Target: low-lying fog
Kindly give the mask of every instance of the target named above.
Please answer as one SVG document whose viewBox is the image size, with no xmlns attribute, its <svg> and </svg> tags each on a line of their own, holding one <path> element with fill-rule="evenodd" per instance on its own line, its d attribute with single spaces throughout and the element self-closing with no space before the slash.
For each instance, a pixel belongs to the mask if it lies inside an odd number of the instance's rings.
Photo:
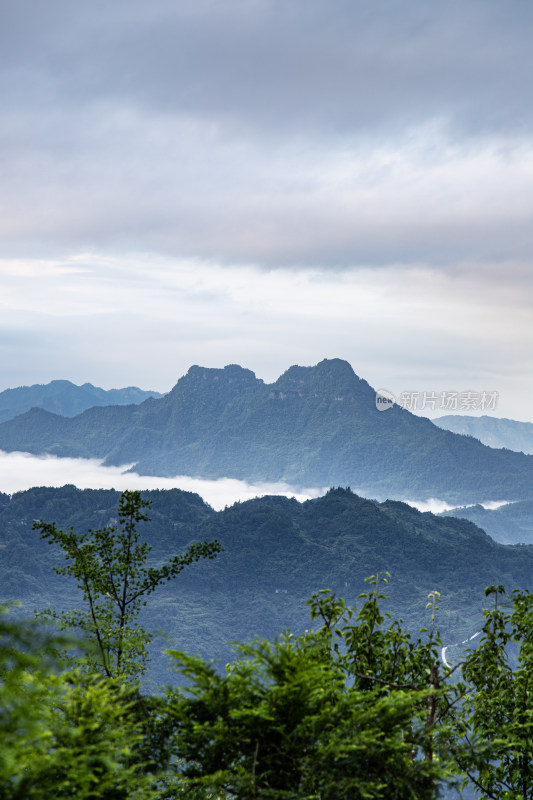
<svg viewBox="0 0 533 800">
<path fill-rule="evenodd" d="M 7 453 L 0 450 L 0 492 L 11 494 L 37 486 L 48 486 L 59 487 L 69 483 L 81 488 L 112 488 L 120 491 L 142 489 L 167 489 L 176 488 L 197 493 L 217 511 L 238 501 L 244 501 L 261 495 L 272 494 L 294 497 L 300 501 L 320 496 L 326 492 L 328 487 L 297 490 L 283 483 L 266 483 L 254 484 L 231 478 L 208 480 L 186 476 L 178 476 L 171 478 L 143 476 L 127 471 L 131 465 L 112 467 L 104 466 L 98 459 L 62 458 L 54 456 L 38 456 L 19 452 Z"/>
<path fill-rule="evenodd" d="M 0 492 L 11 494 L 37 486 L 48 486 L 59 487 L 69 483 L 81 488 L 112 488 L 120 491 L 142 489 L 165 489 L 176 488 L 197 493 L 214 508 L 219 510 L 236 502 L 267 494 L 285 495 L 301 501 L 323 495 L 329 487 L 320 487 L 296 489 L 284 483 L 262 483 L 252 484 L 245 481 L 229 478 L 210 480 L 186 476 L 176 476 L 172 478 L 139 475 L 128 471 L 131 465 L 112 467 L 104 466 L 98 459 L 62 458 L 54 456 L 38 456 L 19 452 L 7 453 L 0 450 Z M 425 501 L 405 500 L 411 505 L 422 511 L 437 513 L 453 508 L 449 504 L 436 498 L 430 498 Z M 503 505 L 505 501 L 491 501 L 484 504 L 486 508 L 494 508 Z"/>
</svg>

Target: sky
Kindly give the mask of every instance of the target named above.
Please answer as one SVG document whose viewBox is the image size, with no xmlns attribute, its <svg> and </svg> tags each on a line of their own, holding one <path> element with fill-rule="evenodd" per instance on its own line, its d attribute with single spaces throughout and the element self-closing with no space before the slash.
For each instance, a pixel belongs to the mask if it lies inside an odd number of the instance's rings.
<svg viewBox="0 0 533 800">
<path fill-rule="evenodd" d="M 269 383 L 293 364 L 312 365 L 325 358 L 344 358 L 372 385 L 395 393 L 498 392 L 495 414 L 533 422 L 533 106 L 531 102 L 533 5 L 523 0 L 442 0 L 149 0 L 93 0 L 88 4 L 63 0 L 0 0 L 0 389 L 62 378 L 109 388 L 131 385 L 167 392 L 193 363 L 212 368 L 238 362 Z"/>
</svg>

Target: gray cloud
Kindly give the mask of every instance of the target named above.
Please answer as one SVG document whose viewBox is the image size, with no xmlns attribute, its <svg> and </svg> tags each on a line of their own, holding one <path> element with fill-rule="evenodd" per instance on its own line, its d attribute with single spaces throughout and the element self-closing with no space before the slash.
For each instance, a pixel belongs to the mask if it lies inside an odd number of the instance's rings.
<svg viewBox="0 0 533 800">
<path fill-rule="evenodd" d="M 523 398 L 532 396 L 533 208 L 532 5 L 520 0 L 373 1 L 369 0 L 123 0 L 76 3 L 71 0 L 0 0 L 0 288 L 2 387 L 61 377 L 110 385 L 137 384 L 166 391 L 193 362 L 215 367 L 238 361 L 269 381 L 293 363 L 312 364 L 324 357 L 346 357 L 362 377 L 395 391 L 465 388 L 499 389 L 503 413 L 529 418 Z"/>
<path fill-rule="evenodd" d="M 0 295 L 1 388 L 65 378 L 81 383 L 88 381 L 108 388 L 135 385 L 167 392 L 194 362 L 211 368 L 237 362 L 270 383 L 292 364 L 313 365 L 324 357 L 345 357 L 360 376 L 399 395 L 403 391 L 499 391 L 498 415 L 528 420 L 532 414 L 529 399 L 533 391 L 533 328 L 531 324 L 532 286 L 511 263 L 471 268 L 449 272 L 401 267 L 337 272 L 267 270 L 152 257 L 105 259 L 89 254 L 66 263 L 24 262 L 7 267 L 0 261 L 0 280 L 5 290 Z"/>
<path fill-rule="evenodd" d="M 65 0 L 52 0 L 45 5 L 34 0 L 21 0 L 16 4 L 4 2 L 1 48 L 8 75 L 44 105 L 50 100 L 73 107 L 105 98 L 113 102 L 128 102 L 148 109 L 204 115 L 251 128 L 302 132 L 313 137 L 321 128 L 331 134 L 351 135 L 359 129 L 372 130 L 381 123 L 406 124 L 442 115 L 475 130 L 530 127 L 532 116 L 529 99 L 532 58 L 529 35 L 533 9 L 521 0 L 512 0 L 504 5 L 494 0 L 452 1 L 436 4 L 390 0 L 378 3 L 353 0 L 333 4 L 324 0 L 243 0 L 182 2 L 127 0 L 73 4 Z"/>
<path fill-rule="evenodd" d="M 36 121 L 30 142 L 16 139 L 1 172 L 5 191 L 0 198 L 0 225 L 5 249 L 15 253 L 67 253 L 82 249 L 142 250 L 269 266 L 352 266 L 401 262 L 443 264 L 468 259 L 531 259 L 533 250 L 530 234 L 533 210 L 533 145 L 527 141 L 482 143 L 474 147 L 452 143 L 438 126 L 369 146 L 336 148 L 292 142 L 281 145 L 228 136 L 193 120 L 142 117 L 138 111 L 104 108 L 98 120 L 85 113 L 72 120 L 63 110 Z M 56 131 L 60 131 L 62 147 L 55 146 Z M 31 117 L 26 117 L 25 131 L 31 128 Z"/>
<path fill-rule="evenodd" d="M 464 259 L 531 259 L 532 155 L 530 87 L 533 57 L 529 40 L 533 8 L 519 0 L 459 2 L 327 2 L 323 0 L 242 0 L 185 2 L 125 0 L 76 4 L 64 0 L 3 2 L 0 32 L 0 91 L 2 96 L 0 229 L 5 253 L 38 255 L 101 249 L 149 251 L 269 266 L 340 266 L 421 262 L 443 266 Z"/>
</svg>

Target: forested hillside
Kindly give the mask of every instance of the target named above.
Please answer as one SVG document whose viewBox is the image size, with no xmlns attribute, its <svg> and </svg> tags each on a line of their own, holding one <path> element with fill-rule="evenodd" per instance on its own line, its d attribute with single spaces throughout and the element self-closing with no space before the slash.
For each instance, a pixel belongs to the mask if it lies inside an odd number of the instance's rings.
<svg viewBox="0 0 533 800">
<path fill-rule="evenodd" d="M 18 550 L 40 551 L 43 541 L 31 542 L 31 532 L 55 546 L 48 550 L 56 564 L 56 586 L 46 585 L 47 558 L 38 557 L 44 576 L 34 575 L 42 590 L 61 598 L 64 608 L 41 609 L 38 624 L 6 616 L 10 609 L 0 603 L 0 730 L 4 742 L 0 759 L 0 792 L 6 800 L 55 798 L 157 800 L 210 800 L 268 798 L 275 800 L 386 798 L 432 800 L 457 777 L 489 797 L 528 797 L 531 721 L 527 683 L 531 669 L 530 622 L 533 594 L 515 589 L 531 570 L 533 551 L 496 545 L 469 522 L 423 515 L 398 502 L 376 503 L 357 497 L 348 489 L 332 489 L 322 498 L 302 504 L 280 497 L 251 501 L 214 513 L 194 494 L 155 491 L 149 500 L 138 492 L 82 492 L 69 485 L 61 490 L 39 489 L 0 499 L 3 550 L 8 560 Z M 462 648 L 458 664 L 438 629 L 442 601 L 462 602 L 478 603 L 481 597 L 487 611 L 469 609 L 477 628 L 475 649 Z M 255 626 L 253 640 L 232 647 L 226 668 L 193 654 L 210 622 L 218 624 L 218 634 L 239 628 L 230 592 Z M 361 584 L 350 606 L 332 589 L 316 589 L 292 624 L 296 631 L 263 635 L 280 614 L 270 603 L 274 581 L 292 580 L 273 592 L 296 605 L 298 592 L 314 581 L 343 582 L 344 594 L 354 595 L 352 582 Z M 153 622 L 160 620 L 168 633 L 173 609 L 180 619 L 181 646 L 166 652 L 177 685 L 169 686 L 169 672 L 152 670 L 142 688 Z M 384 606 L 388 575 L 380 570 L 360 582 L 358 570 L 370 558 L 386 567 L 393 559 L 411 585 L 397 583 L 390 616 Z M 425 597 L 423 630 L 413 635 L 414 610 L 406 624 L 397 614 L 407 592 L 420 595 L 423 572 L 435 586 Z M 41 519 L 28 528 L 28 516 L 43 509 L 78 520 L 94 519 L 99 530 L 75 532 Z M 468 558 L 477 555 L 479 576 L 511 579 L 515 588 L 509 597 L 500 583 L 476 592 L 477 579 L 468 575 Z M 191 532 L 221 535 L 226 551 L 218 541 L 186 542 Z M 212 626 L 209 646 L 226 656 Z M 268 621 L 250 604 L 253 597 L 261 602 Z M 117 517 L 108 518 L 111 499 L 118 500 Z M 164 597 L 167 582 L 182 589 Z M 145 514 L 154 500 L 155 523 Z M 155 543 L 151 552 L 143 541 L 142 533 Z"/>
<path fill-rule="evenodd" d="M 533 547 L 498 545 L 471 522 L 423 514 L 402 503 L 388 501 L 381 504 L 366 500 L 346 489 L 336 489 L 317 499 L 302 503 L 282 497 L 267 497 L 237 504 L 216 513 L 196 495 L 178 490 L 142 492 L 143 497 L 152 500 L 151 521 L 140 524 L 141 533 L 154 548 L 150 554 L 155 566 L 195 541 L 219 541 L 225 550 L 212 561 L 191 565 L 147 605 L 145 625 L 165 635 L 155 643 L 153 674 L 164 681 L 167 662 L 157 654 L 169 644 L 226 661 L 231 655 L 230 641 L 248 639 L 256 634 L 272 636 L 287 628 L 302 630 L 308 623 L 307 599 L 317 590 L 330 589 L 354 603 L 367 576 L 385 570 L 392 574 L 386 590 L 391 613 L 404 618 L 413 631 L 427 621 L 426 596 L 435 589 L 441 593 L 439 623 L 450 644 L 474 633 L 480 623 L 486 585 L 499 584 L 515 588 L 533 588 Z M 59 550 L 40 540 L 32 526 L 34 520 L 54 521 L 60 528 L 82 531 L 115 523 L 119 493 L 105 490 L 80 490 L 68 485 L 61 489 L 39 488 L 9 496 L 0 494 L 1 600 L 20 600 L 25 614 L 46 606 L 69 607 L 80 603 L 73 583 L 53 573 L 53 566 L 63 562 Z"/>
</svg>

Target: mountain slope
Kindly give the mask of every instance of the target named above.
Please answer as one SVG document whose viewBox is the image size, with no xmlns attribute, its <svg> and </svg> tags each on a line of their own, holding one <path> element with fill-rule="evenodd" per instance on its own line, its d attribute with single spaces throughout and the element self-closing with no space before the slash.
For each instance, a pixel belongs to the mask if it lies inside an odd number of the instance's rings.
<svg viewBox="0 0 533 800">
<path fill-rule="evenodd" d="M 354 373 L 348 362 L 336 359 L 323 361 L 314 367 L 292 367 L 272 385 L 266 385 L 250 371 L 234 365 L 217 370 L 193 366 L 166 397 L 148 400 L 137 406 L 93 408 L 71 419 L 34 410 L 0 425 L 0 449 L 101 458 L 114 465 L 133 463 L 140 474 L 168 476 L 185 474 L 207 478 L 230 477 L 256 481 L 284 481 L 297 486 L 351 485 L 366 496 L 418 499 L 437 497 L 459 504 L 497 500 L 518 500 L 533 496 L 533 457 L 507 451 L 496 451 L 471 438 L 447 432 L 397 406 L 380 413 L 376 408 L 374 390 Z"/>
<path fill-rule="evenodd" d="M 463 519 L 468 519 L 487 532 L 495 541 L 506 544 L 514 544 L 518 543 L 533 544 L 533 499 L 508 504 L 495 509 L 486 509 L 480 505 L 475 505 L 463 508 L 456 508 L 449 511 L 443 512 L 441 516 L 451 516 Z"/>
<path fill-rule="evenodd" d="M 35 407 L 66 417 L 72 417 L 94 406 L 139 404 L 149 397 L 159 398 L 163 395 L 156 392 L 142 390 L 136 387 L 106 390 L 88 383 L 78 386 L 66 380 L 55 380 L 45 385 L 39 384 L 9 389 L 0 392 L 0 422 L 6 421 Z"/>
<path fill-rule="evenodd" d="M 473 417 L 465 415 L 455 414 L 441 417 L 432 420 L 434 424 L 441 428 L 457 433 L 473 436 L 488 446 L 495 448 L 504 448 L 533 455 L 533 423 L 523 422 L 502 418 L 497 418 L 484 415 L 480 417 Z"/>
<path fill-rule="evenodd" d="M 150 599 L 145 620 L 148 627 L 166 633 L 157 647 L 176 646 L 211 657 L 229 659 L 230 641 L 259 635 L 274 636 L 286 628 L 301 630 L 310 625 L 306 601 L 313 592 L 329 587 L 354 605 L 365 587 L 364 578 L 386 569 L 392 576 L 384 591 L 390 598 L 387 608 L 395 616 L 402 616 L 412 630 L 427 622 L 426 602 L 429 591 L 441 592 L 439 623 L 448 640 L 456 641 L 475 631 L 480 622 L 486 584 L 502 583 L 508 588 L 533 588 L 533 548 L 498 545 L 471 522 L 419 512 L 401 503 L 388 501 L 380 505 L 338 488 L 317 499 L 302 503 L 282 497 L 267 497 L 237 504 L 220 512 L 213 511 L 196 495 L 177 490 L 142 493 L 153 502 L 152 521 L 141 526 L 143 535 L 153 546 L 151 556 L 156 561 L 184 549 L 191 541 L 218 539 L 226 549 L 214 560 L 193 565 Z M 63 562 L 61 551 L 41 541 L 31 527 L 33 518 L 56 522 L 62 529 L 73 525 L 77 531 L 114 522 L 119 494 L 109 490 L 80 490 L 68 485 L 61 489 L 39 488 L 9 496 L 0 494 L 0 600 L 21 599 L 26 614 L 36 607 L 77 607 L 81 599 L 73 584 L 53 573 L 52 566 Z M 168 680 L 162 659 L 157 661 L 158 680 Z"/>
</svg>

